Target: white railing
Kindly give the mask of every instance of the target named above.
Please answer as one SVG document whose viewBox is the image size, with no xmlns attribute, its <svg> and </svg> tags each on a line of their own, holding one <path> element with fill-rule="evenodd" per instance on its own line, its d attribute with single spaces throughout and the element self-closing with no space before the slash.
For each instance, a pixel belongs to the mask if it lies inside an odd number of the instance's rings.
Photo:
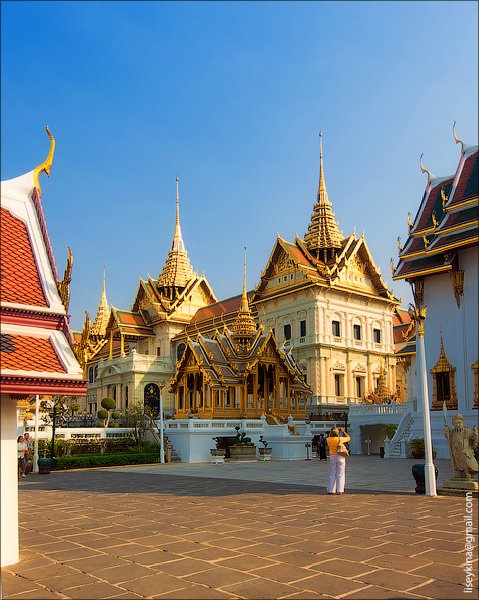
<svg viewBox="0 0 479 600">
<path fill-rule="evenodd" d="M 391 403 L 393 404 L 375 405 L 377 404 L 369 405 L 360 405 L 350 406 L 349 411 L 349 417 L 358 416 L 381 415 L 396 415 L 405 414 L 407 407 L 407 403 Z"/>
</svg>

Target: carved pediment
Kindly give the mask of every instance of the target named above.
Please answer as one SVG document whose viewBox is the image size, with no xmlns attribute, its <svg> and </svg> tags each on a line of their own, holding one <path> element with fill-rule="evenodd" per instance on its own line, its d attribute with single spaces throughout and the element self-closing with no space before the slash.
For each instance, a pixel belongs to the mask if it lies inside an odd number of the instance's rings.
<svg viewBox="0 0 479 600">
<path fill-rule="evenodd" d="M 339 361 L 337 361 L 333 366 L 333 370 L 339 370 L 343 371 L 347 369 L 346 368 L 345 364 Z"/>
<path fill-rule="evenodd" d="M 288 273 L 295 269 L 295 265 L 291 258 L 283 252 L 280 255 L 276 261 L 273 265 L 272 273 L 275 277 L 283 274 Z"/>
<path fill-rule="evenodd" d="M 362 365 L 358 363 L 355 367 L 354 370 L 354 372 L 363 373 L 365 373 L 367 370 L 366 366 Z"/>
</svg>

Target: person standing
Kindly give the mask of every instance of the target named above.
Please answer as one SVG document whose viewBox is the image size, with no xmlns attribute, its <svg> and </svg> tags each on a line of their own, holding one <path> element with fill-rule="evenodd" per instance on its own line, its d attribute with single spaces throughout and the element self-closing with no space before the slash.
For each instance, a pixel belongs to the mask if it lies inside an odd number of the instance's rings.
<svg viewBox="0 0 479 600">
<path fill-rule="evenodd" d="M 350 441 L 350 436 L 346 433 L 342 427 L 331 429 L 330 434 L 327 438 L 326 441 L 328 445 L 330 458 L 330 478 L 327 490 L 327 494 L 343 494 L 345 485 L 345 474 L 346 460 L 345 456 L 338 455 L 337 448 L 340 442 L 344 443 Z M 340 433 L 343 434 L 341 438 Z"/>
<path fill-rule="evenodd" d="M 327 461 L 326 446 L 326 440 L 323 433 L 320 433 L 319 436 L 318 444 L 319 454 L 319 460 L 322 461 Z"/>
<path fill-rule="evenodd" d="M 18 473 L 18 477 L 20 480 L 20 477 L 25 478 L 26 476 L 24 472 L 24 460 L 26 444 L 25 444 L 23 436 L 18 436 L 17 441 L 17 453 Z"/>
<path fill-rule="evenodd" d="M 30 456 L 31 446 L 31 442 L 29 438 L 29 434 L 27 431 L 24 435 L 25 450 L 24 453 L 24 467 L 23 471 L 25 475 L 30 473 L 31 469 Z"/>
</svg>

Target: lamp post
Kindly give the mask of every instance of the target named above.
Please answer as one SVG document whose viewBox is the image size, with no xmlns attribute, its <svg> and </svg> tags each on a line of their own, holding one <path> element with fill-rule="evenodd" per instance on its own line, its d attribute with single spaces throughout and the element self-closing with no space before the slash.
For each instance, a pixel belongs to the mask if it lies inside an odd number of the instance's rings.
<svg viewBox="0 0 479 600">
<path fill-rule="evenodd" d="M 163 392 L 162 392 L 165 382 L 163 381 L 159 383 L 160 396 L 159 394 L 159 404 L 160 436 L 160 463 L 165 464 L 164 442 L 163 421 Z"/>
<path fill-rule="evenodd" d="M 424 426 L 425 456 L 426 461 L 424 470 L 426 495 L 433 496 L 437 496 L 435 470 L 432 452 L 432 441 L 428 392 L 425 351 L 424 332 L 424 322 L 426 318 L 427 307 L 422 308 L 415 293 L 416 306 L 410 304 L 408 312 L 410 317 L 416 328 L 416 346 L 417 368 L 418 388 L 421 398 Z"/>
<path fill-rule="evenodd" d="M 309 455 L 309 449 L 310 449 L 312 445 L 311 442 L 307 442 L 305 443 L 306 453 L 306 459 L 304 459 L 308 461 L 311 460 L 311 459 Z"/>
<path fill-rule="evenodd" d="M 51 467 L 55 466 L 54 447 L 55 437 L 55 433 L 57 422 L 57 418 L 63 416 L 63 414 L 67 408 L 65 404 L 62 401 L 62 397 L 52 397 L 52 429 L 51 452 Z M 60 414 L 58 416 L 58 410 Z"/>
<path fill-rule="evenodd" d="M 370 445 L 372 442 L 372 440 L 370 439 L 366 439 L 365 442 L 367 445 L 367 455 L 370 456 Z"/>
</svg>

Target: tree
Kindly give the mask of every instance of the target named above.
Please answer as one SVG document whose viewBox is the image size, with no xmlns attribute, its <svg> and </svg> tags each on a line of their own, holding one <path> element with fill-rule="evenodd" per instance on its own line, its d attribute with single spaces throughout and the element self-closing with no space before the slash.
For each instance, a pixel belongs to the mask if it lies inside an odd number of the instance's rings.
<svg viewBox="0 0 479 600">
<path fill-rule="evenodd" d="M 125 410 L 125 417 L 127 422 L 127 426 L 133 428 L 134 437 L 136 445 L 143 445 L 146 440 L 146 433 L 150 428 L 150 419 L 146 413 L 142 404 L 137 403 Z"/>
<path fill-rule="evenodd" d="M 114 399 L 109 397 L 102 398 L 101 405 L 103 410 L 98 410 L 98 417 L 104 420 L 104 427 L 108 427 L 109 422 L 111 413 L 116 407 L 116 403 Z"/>
</svg>

